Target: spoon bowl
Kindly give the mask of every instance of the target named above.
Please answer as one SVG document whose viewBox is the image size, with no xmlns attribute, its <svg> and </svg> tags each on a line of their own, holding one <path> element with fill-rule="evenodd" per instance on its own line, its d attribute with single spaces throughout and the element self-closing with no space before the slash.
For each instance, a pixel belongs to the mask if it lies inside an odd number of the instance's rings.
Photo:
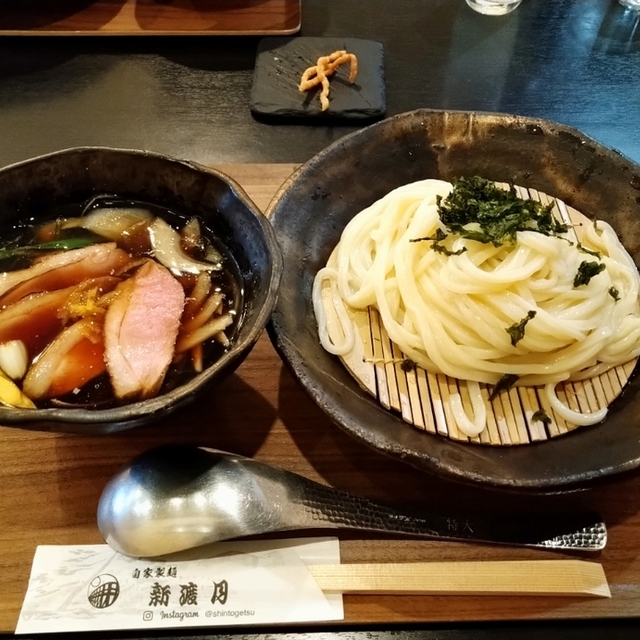
<svg viewBox="0 0 640 640">
<path fill-rule="evenodd" d="M 575 513 L 536 515 L 516 514 L 478 518 L 457 514 L 410 514 L 309 480 L 301 476 L 252 459 L 216 450 L 185 445 L 159 447 L 141 455 L 114 476 L 105 487 L 98 506 L 98 526 L 106 542 L 118 552 L 135 557 L 154 557 L 166 555 L 220 541 L 252 535 L 306 529 L 351 529 L 408 535 L 439 540 L 459 540 L 556 549 L 597 551 L 606 545 L 606 527 L 598 516 L 591 513 Z"/>
<path fill-rule="evenodd" d="M 196 547 L 215 541 L 286 529 L 288 520 L 282 514 L 281 505 L 288 501 L 287 486 L 279 477 L 279 471 L 230 454 L 224 454 L 200 448 L 186 447 L 162 447 L 143 454 L 113 478 L 104 490 L 98 509 L 98 526 L 108 544 L 123 553 L 136 556 L 158 556 Z"/>
</svg>

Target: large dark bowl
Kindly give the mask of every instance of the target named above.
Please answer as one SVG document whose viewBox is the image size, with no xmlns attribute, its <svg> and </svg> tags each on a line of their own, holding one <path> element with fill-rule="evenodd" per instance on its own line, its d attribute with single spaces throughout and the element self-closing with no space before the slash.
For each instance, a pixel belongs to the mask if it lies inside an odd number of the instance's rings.
<svg viewBox="0 0 640 640">
<path fill-rule="evenodd" d="M 224 174 L 195 164 L 147 152 L 101 148 L 76 148 L 40 157 L 0 170 L 0 228 L 9 228 L 16 220 L 47 219 L 54 207 L 84 202 L 93 196 L 106 193 L 158 205 L 181 213 L 198 215 L 227 247 L 237 263 L 244 292 L 244 302 L 239 327 L 231 348 L 219 359 L 190 381 L 154 398 L 107 410 L 56 408 L 23 410 L 0 407 L 0 425 L 34 429 L 96 434 L 117 431 L 153 421 L 192 401 L 204 390 L 231 373 L 248 354 L 266 325 L 275 303 L 282 269 L 282 258 L 271 225 L 236 182 Z"/>
<path fill-rule="evenodd" d="M 393 117 L 341 139 L 309 161 L 286 182 L 268 208 L 284 257 L 284 271 L 278 302 L 268 329 L 275 347 L 311 397 L 345 431 L 363 443 L 418 468 L 451 479 L 510 489 L 545 491 L 567 490 L 637 467 L 640 463 L 640 402 L 637 378 L 614 404 L 604 424 L 582 429 L 544 443 L 507 447 L 495 447 L 460 443 L 419 431 L 386 410 L 362 390 L 338 360 L 320 347 L 311 302 L 313 276 L 326 262 L 345 225 L 356 213 L 399 185 L 428 177 L 445 179 L 473 175 L 529 186 L 560 198 L 587 215 L 606 220 L 614 226 L 637 263 L 640 257 L 640 167 L 573 129 L 542 120 L 496 114 L 420 110 Z"/>
</svg>

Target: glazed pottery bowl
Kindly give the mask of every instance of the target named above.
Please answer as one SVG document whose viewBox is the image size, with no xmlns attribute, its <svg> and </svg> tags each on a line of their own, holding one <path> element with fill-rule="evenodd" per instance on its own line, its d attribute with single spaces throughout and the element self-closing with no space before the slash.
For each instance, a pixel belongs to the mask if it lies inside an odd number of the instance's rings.
<svg viewBox="0 0 640 640">
<path fill-rule="evenodd" d="M 102 148 L 75 148 L 32 159 L 0 170 L 0 222 L 6 230 L 20 223 L 45 221 L 56 211 L 103 194 L 197 217 L 203 229 L 212 229 L 235 263 L 239 285 L 243 292 L 239 318 L 230 347 L 196 376 L 159 392 L 155 397 L 108 408 L 54 407 L 31 409 L 0 407 L 0 424 L 19 428 L 75 432 L 85 434 L 110 433 L 153 421 L 196 399 L 204 390 L 231 373 L 248 354 L 266 325 L 275 303 L 282 267 L 281 255 L 271 225 L 236 182 L 224 174 L 195 164 L 148 152 Z"/>
<path fill-rule="evenodd" d="M 396 187 L 425 178 L 451 179 L 455 177 L 478 175 L 492 180 L 530 187 L 559 198 L 590 217 L 610 222 L 637 263 L 640 259 L 640 167 L 574 129 L 537 119 L 495 114 L 420 110 L 392 117 L 340 139 L 301 167 L 283 186 L 267 210 L 284 254 L 284 273 L 278 301 L 268 329 L 274 345 L 307 392 L 338 426 L 362 443 L 423 470 L 454 480 L 507 489 L 545 491 L 562 491 L 592 483 L 609 476 L 636 468 L 640 463 L 640 401 L 637 378 L 632 380 L 621 397 L 614 402 L 604 423 L 538 443 L 505 447 L 458 442 L 414 429 L 364 391 L 337 358 L 321 348 L 310 296 L 314 276 L 326 263 L 346 224 L 354 215 Z"/>
</svg>

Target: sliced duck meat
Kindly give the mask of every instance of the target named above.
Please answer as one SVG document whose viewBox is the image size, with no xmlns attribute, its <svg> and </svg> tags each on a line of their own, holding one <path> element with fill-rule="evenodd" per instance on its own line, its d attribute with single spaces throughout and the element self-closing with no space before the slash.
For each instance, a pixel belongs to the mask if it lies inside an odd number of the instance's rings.
<svg viewBox="0 0 640 640">
<path fill-rule="evenodd" d="M 122 399 L 151 397 L 159 390 L 171 362 L 185 302 L 185 295 L 182 287 L 166 268 L 152 261 L 147 261 L 132 277 L 118 286 L 115 299 L 110 305 L 105 316 L 104 333 L 106 363 L 115 395 Z"/>
<path fill-rule="evenodd" d="M 40 352 L 64 327 L 58 316 L 58 309 L 66 302 L 71 292 L 69 288 L 53 292 L 47 292 L 30 295 L 0 312 L 0 342 L 7 342 L 11 340 L 23 340 L 31 357 Z"/>
<path fill-rule="evenodd" d="M 113 289 L 121 281 L 117 278 L 107 276 L 86 281 L 81 284 L 49 292 L 35 293 L 28 296 L 0 311 L 0 344 L 14 340 L 21 340 L 25 345 L 30 358 L 34 358 L 38 354 L 61 332 L 69 320 L 68 313 L 64 312 L 69 301 L 75 299 L 82 299 L 85 292 L 96 291 L 96 295 L 101 295 Z"/>
<path fill-rule="evenodd" d="M 119 273 L 131 259 L 128 253 L 117 247 L 115 243 L 109 242 L 52 254 L 40 259 L 29 268 L 0 274 L 0 307 L 5 307 L 29 294 L 60 289 L 79 283 L 87 279 Z"/>
</svg>

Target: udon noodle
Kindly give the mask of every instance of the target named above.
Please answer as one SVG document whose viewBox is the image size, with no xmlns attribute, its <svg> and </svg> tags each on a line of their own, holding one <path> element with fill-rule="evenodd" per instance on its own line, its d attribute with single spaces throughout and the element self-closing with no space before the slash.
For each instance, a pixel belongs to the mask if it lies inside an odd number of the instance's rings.
<svg viewBox="0 0 640 640">
<path fill-rule="evenodd" d="M 572 424 L 593 424 L 604 420 L 606 408 L 593 413 L 579 413 L 561 402 L 554 388 L 563 381 L 588 379 L 640 355 L 639 272 L 610 225 L 602 221 L 585 223 L 576 236 L 573 229 L 559 229 L 558 233 L 546 234 L 535 228 L 519 230 L 512 240 L 502 243 L 483 242 L 452 231 L 441 220 L 439 204 L 453 191 L 450 182 L 425 180 L 399 187 L 355 216 L 347 225 L 326 267 L 317 272 L 312 296 L 321 342 L 327 351 L 339 355 L 350 352 L 356 335 L 345 310 L 377 309 L 389 337 L 412 362 L 428 371 L 468 381 L 475 416 L 469 418 L 454 395 L 451 408 L 461 432 L 474 437 L 484 428 L 486 414 L 478 383 L 543 386 L 552 409 Z M 341 324 L 341 340 L 329 335 L 320 288 L 331 286 L 331 300 Z M 477 223 L 469 223 L 464 230 L 477 232 Z"/>
</svg>

